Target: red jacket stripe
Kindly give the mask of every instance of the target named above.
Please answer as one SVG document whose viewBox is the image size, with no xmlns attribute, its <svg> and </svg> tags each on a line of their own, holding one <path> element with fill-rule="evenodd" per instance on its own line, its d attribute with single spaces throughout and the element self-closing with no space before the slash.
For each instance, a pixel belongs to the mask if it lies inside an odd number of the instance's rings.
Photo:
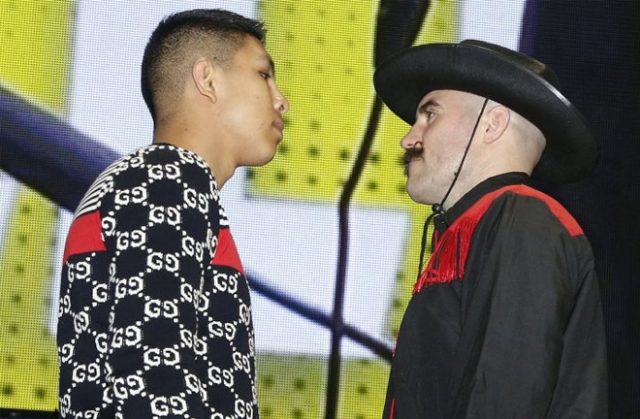
<svg viewBox="0 0 640 419">
<path fill-rule="evenodd" d="M 70 257 L 77 254 L 92 252 L 105 251 L 107 250 L 101 234 L 101 216 L 98 210 L 82 215 L 74 220 L 70 228 L 66 241 L 63 259 L 64 264 Z"/>
</svg>

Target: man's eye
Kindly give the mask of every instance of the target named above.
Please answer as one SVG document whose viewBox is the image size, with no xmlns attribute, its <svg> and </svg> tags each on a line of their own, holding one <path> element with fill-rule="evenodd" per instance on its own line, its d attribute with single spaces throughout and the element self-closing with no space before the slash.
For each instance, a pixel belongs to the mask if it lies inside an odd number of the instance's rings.
<svg viewBox="0 0 640 419">
<path fill-rule="evenodd" d="M 259 73 L 262 78 L 267 79 L 271 77 L 269 73 L 261 72 Z"/>
<path fill-rule="evenodd" d="M 427 122 L 431 121 L 435 116 L 435 112 L 427 110 L 423 110 L 422 113 L 422 114 Z"/>
</svg>

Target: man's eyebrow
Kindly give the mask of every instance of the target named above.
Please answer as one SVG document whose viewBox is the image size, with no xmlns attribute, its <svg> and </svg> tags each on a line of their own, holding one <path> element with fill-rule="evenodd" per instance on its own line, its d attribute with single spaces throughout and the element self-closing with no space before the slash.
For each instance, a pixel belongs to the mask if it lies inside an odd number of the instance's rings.
<svg viewBox="0 0 640 419">
<path fill-rule="evenodd" d="M 438 102 L 432 99 L 430 99 L 418 107 L 417 112 L 417 114 L 422 114 L 426 112 L 428 107 L 436 107 L 440 108 L 441 106 Z"/>
<path fill-rule="evenodd" d="M 273 76 L 275 76 L 275 66 L 274 62 L 272 58 L 269 54 L 265 54 L 260 56 L 260 59 L 264 61 L 267 61 L 270 67 L 271 73 L 272 71 Z"/>
</svg>

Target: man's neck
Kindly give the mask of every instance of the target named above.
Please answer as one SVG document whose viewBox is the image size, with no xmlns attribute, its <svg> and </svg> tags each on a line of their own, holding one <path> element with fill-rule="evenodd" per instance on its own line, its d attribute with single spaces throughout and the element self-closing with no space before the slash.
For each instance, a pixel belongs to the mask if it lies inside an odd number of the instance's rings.
<svg viewBox="0 0 640 419">
<path fill-rule="evenodd" d="M 213 174 L 219 189 L 221 189 L 234 172 L 236 167 L 231 160 L 221 145 L 214 143 L 212 139 L 207 138 L 186 127 L 164 126 L 158 127 L 154 130 L 153 143 L 167 143 L 193 152 L 199 155 L 209 166 Z"/>
</svg>

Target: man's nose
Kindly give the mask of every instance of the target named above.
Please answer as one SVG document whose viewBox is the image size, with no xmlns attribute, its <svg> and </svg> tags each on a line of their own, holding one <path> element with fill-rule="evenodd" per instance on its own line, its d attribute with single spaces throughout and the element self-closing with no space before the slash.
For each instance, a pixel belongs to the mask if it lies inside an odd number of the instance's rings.
<svg viewBox="0 0 640 419">
<path fill-rule="evenodd" d="M 416 128 L 415 123 L 409 131 L 401 140 L 400 144 L 402 148 L 406 150 L 414 148 L 417 143 L 421 143 L 422 141 L 421 137 L 418 132 Z"/>
<path fill-rule="evenodd" d="M 288 100 L 282 92 L 276 86 L 274 105 L 275 109 L 281 114 L 283 114 L 289 111 L 289 102 Z"/>
</svg>

